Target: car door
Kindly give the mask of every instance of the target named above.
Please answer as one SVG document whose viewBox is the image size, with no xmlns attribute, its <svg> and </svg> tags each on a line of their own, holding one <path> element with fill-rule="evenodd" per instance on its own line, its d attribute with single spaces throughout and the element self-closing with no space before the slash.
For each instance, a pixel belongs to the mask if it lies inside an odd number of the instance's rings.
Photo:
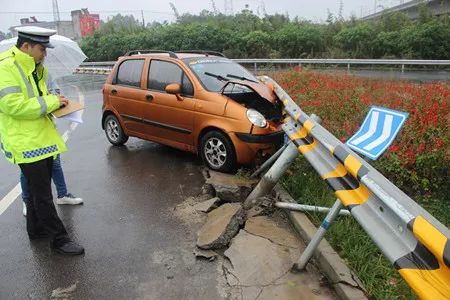
<svg viewBox="0 0 450 300">
<path fill-rule="evenodd" d="M 121 62 L 114 78 L 109 93 L 109 97 L 111 104 L 119 115 L 128 134 L 136 136 L 142 136 L 147 128 L 142 121 L 142 112 L 144 108 L 146 91 L 142 78 L 145 73 L 144 72 L 145 58 L 136 59 L 128 59 Z"/>
<path fill-rule="evenodd" d="M 147 126 L 152 127 L 152 134 L 160 140 L 169 145 L 186 150 L 193 150 L 194 141 L 193 138 L 193 130 L 195 110 L 195 104 L 194 91 L 192 83 L 182 68 L 175 63 L 163 60 L 153 59 L 150 62 L 147 85 L 147 92 L 153 99 L 147 103 L 144 113 L 144 122 Z M 181 90 L 180 97 L 166 93 L 165 89 L 168 84 L 177 83 L 181 85 Z"/>
</svg>

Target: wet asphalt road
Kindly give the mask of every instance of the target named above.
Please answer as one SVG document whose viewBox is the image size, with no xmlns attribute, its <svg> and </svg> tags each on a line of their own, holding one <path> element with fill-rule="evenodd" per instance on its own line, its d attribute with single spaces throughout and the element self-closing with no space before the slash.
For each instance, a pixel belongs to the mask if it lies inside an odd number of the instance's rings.
<svg viewBox="0 0 450 300">
<path fill-rule="evenodd" d="M 196 229 L 186 225 L 171 213 L 176 205 L 187 197 L 199 194 L 203 181 L 200 162 L 196 156 L 149 142 L 131 138 L 125 147 L 115 147 L 109 144 L 100 126 L 101 114 L 101 85 L 105 77 L 84 75 L 67 78 L 60 84 L 63 92 L 71 98 L 77 97 L 76 85 L 85 100 L 84 122 L 71 133 L 68 143 L 69 151 L 62 155 L 63 167 L 69 191 L 84 198 L 84 206 L 57 206 L 58 212 L 71 236 L 86 248 L 85 256 L 65 257 L 51 252 L 46 241 L 28 241 L 20 196 L 0 217 L 0 299 L 50 299 L 51 295 L 77 299 L 219 299 L 216 264 L 196 260 L 192 253 Z M 18 182 L 19 174 L 18 167 L 10 164 L 2 157 L 0 161 L 0 201 Z M 58 129 L 63 132 L 68 128 L 67 122 L 58 122 Z M 58 288 L 65 288 L 75 287 L 74 291 L 56 293 Z"/>
</svg>

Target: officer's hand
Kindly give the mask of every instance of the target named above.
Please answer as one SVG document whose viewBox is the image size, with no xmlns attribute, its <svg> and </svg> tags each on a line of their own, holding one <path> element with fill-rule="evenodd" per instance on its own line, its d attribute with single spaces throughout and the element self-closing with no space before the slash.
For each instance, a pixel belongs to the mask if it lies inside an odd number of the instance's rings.
<svg viewBox="0 0 450 300">
<path fill-rule="evenodd" d="M 65 107 L 67 104 L 68 106 L 68 99 L 67 99 L 63 96 L 62 95 L 58 95 L 58 97 L 60 104 L 60 108 Z"/>
</svg>

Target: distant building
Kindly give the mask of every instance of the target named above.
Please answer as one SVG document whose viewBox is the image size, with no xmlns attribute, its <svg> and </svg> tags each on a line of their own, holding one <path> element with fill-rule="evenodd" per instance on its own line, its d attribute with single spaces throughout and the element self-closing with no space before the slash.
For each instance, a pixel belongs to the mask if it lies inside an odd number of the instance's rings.
<svg viewBox="0 0 450 300">
<path fill-rule="evenodd" d="M 100 28 L 100 19 L 99 14 L 90 14 L 87 9 L 83 9 L 79 10 L 75 10 L 71 12 L 72 20 L 72 21 L 77 28 L 79 28 L 79 33 L 81 37 L 82 37 L 93 34 L 95 30 L 99 30 Z"/>
<path fill-rule="evenodd" d="M 100 19 L 99 14 L 90 14 L 88 9 L 77 10 L 71 11 L 71 21 L 39 21 L 33 16 L 29 18 L 22 18 L 20 21 L 20 25 L 13 26 L 9 28 L 10 31 L 13 36 L 17 36 L 17 31 L 15 30 L 17 27 L 28 26 L 37 26 L 50 29 L 56 30 L 59 35 L 65 36 L 73 40 L 78 41 L 83 37 L 94 33 L 94 31 L 100 29 Z"/>
</svg>

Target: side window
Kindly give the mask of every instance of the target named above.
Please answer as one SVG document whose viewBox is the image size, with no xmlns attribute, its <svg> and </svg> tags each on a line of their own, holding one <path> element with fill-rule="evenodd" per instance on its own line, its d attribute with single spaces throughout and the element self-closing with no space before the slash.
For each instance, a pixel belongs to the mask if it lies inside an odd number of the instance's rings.
<svg viewBox="0 0 450 300">
<path fill-rule="evenodd" d="M 142 71 L 144 64 L 144 60 L 142 59 L 125 60 L 125 61 L 121 63 L 118 70 L 116 84 L 126 85 L 131 86 L 140 87 L 141 77 Z"/>
<path fill-rule="evenodd" d="M 182 82 L 182 89 L 181 94 L 184 95 L 188 96 L 192 96 L 194 95 L 194 91 L 193 86 L 191 82 L 185 73 L 183 73 Z"/>
<path fill-rule="evenodd" d="M 193 88 L 192 84 L 183 71 L 180 67 L 173 63 L 162 61 L 152 60 L 149 70 L 148 83 L 148 89 L 153 90 L 162 91 L 164 92 L 167 85 L 172 83 L 176 83 L 180 84 L 182 89 L 181 93 L 182 95 L 191 96 L 193 95 Z"/>
</svg>

